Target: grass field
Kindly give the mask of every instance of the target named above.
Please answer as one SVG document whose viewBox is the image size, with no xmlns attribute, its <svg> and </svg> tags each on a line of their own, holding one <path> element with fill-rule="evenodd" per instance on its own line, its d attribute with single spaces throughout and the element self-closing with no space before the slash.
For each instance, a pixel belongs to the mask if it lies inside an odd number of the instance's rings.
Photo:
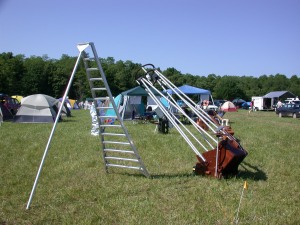
<svg viewBox="0 0 300 225">
<path fill-rule="evenodd" d="M 242 110 L 236 113 L 226 113 L 225 118 L 230 118 L 230 123 L 242 145 L 249 153 L 239 168 L 240 173 L 237 177 L 228 179 L 219 179 L 192 175 L 192 169 L 197 160 L 195 156 L 176 130 L 172 130 L 166 135 L 155 133 L 153 124 L 136 124 L 125 122 L 130 134 L 151 176 L 150 179 L 136 173 L 122 169 L 115 169 L 107 174 L 104 170 L 100 146 L 98 138 L 90 135 L 90 116 L 88 110 L 73 111 L 73 116 L 58 125 L 49 150 L 30 209 L 25 209 L 34 180 L 53 124 L 16 124 L 6 121 L 0 128 L 1 141 L 0 146 L 0 224 L 150 224 L 233 224 L 245 180 L 250 186 L 244 191 L 239 214 L 239 224 L 300 224 L 300 193 L 299 189 L 300 179 L 299 159 L 300 141 L 300 119 L 278 118 L 274 112 L 254 112 L 248 116 L 248 111 Z"/>
</svg>

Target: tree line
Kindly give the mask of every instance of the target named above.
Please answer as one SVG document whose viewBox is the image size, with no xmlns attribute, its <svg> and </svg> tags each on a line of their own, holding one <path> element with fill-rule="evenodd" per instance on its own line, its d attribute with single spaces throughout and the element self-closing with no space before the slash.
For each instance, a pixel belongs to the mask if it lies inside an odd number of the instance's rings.
<svg viewBox="0 0 300 225">
<path fill-rule="evenodd" d="M 20 95 L 25 96 L 35 94 L 46 94 L 56 98 L 62 97 L 64 93 L 77 58 L 63 54 L 60 59 L 50 59 L 47 55 L 26 57 L 21 54 L 15 55 L 11 52 L 4 52 L 0 54 L 0 93 L 4 93 L 10 95 Z M 214 99 L 224 99 L 231 100 L 235 98 L 241 98 L 246 100 L 250 100 L 252 96 L 262 96 L 272 91 L 289 91 L 300 97 L 300 79 L 296 74 L 288 78 L 283 74 L 267 75 L 261 75 L 260 77 L 227 75 L 221 76 L 214 74 L 210 74 L 206 76 L 201 76 L 189 74 L 184 74 L 172 67 L 162 71 L 158 68 L 167 78 L 177 86 L 181 86 L 186 84 L 205 89 L 210 90 Z M 100 60 L 113 96 L 115 96 L 124 91 L 137 86 L 136 80 L 140 73 L 142 64 L 129 61 L 116 60 L 112 57 L 100 58 Z M 70 89 L 69 98 L 81 100 L 91 96 L 90 89 L 82 61 L 78 68 Z"/>
</svg>

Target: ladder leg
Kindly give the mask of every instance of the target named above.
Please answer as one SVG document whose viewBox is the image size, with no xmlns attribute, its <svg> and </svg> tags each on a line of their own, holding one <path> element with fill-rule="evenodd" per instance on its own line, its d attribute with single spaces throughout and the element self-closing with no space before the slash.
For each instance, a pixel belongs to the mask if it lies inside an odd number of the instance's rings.
<svg viewBox="0 0 300 225">
<path fill-rule="evenodd" d="M 92 96 L 94 100 L 95 114 L 97 118 L 98 130 L 96 125 L 91 128 L 99 132 L 100 141 L 102 148 L 102 153 L 106 172 L 111 167 L 123 168 L 137 170 L 149 178 L 149 174 L 127 130 L 119 113 L 103 70 L 98 56 L 95 47 L 93 43 L 87 43 L 88 47 L 84 44 L 78 46 L 78 49 L 84 48 L 84 53 L 82 56 Z M 115 112 L 112 114 L 108 114 L 108 110 Z M 89 54 L 85 51 L 90 50 Z M 92 58 L 88 57 L 92 54 Z"/>
</svg>

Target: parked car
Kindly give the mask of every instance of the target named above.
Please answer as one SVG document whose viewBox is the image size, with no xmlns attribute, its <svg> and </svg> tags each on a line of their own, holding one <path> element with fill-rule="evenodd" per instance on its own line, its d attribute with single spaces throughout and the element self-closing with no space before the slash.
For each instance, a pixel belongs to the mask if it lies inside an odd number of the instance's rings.
<svg viewBox="0 0 300 225">
<path fill-rule="evenodd" d="M 286 104 L 281 107 L 277 108 L 276 111 L 276 115 L 277 113 L 279 117 L 284 117 L 284 116 L 288 117 L 290 116 L 294 118 L 300 118 L 300 106 L 299 102 L 298 104 L 292 103 L 288 103 L 290 104 Z"/>
<path fill-rule="evenodd" d="M 18 100 L 9 96 L 5 94 L 0 94 L 0 103 L 4 105 L 11 113 L 13 115 L 15 115 L 20 107 L 20 104 Z"/>
</svg>

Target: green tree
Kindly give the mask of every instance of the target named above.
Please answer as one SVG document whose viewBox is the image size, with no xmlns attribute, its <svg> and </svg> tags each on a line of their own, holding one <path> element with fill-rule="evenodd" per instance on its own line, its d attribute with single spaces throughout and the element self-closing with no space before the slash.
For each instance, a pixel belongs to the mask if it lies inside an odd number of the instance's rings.
<svg viewBox="0 0 300 225">
<path fill-rule="evenodd" d="M 4 53 L 0 54 L 0 88 L 1 92 L 11 95 L 15 95 L 16 94 L 20 95 L 23 94 L 22 85 L 20 81 L 21 81 L 24 72 L 23 61 L 25 57 L 22 55 L 13 56 L 13 53 L 9 52 L 8 53 Z"/>
<path fill-rule="evenodd" d="M 231 76 L 225 76 L 221 79 L 219 80 L 215 87 L 214 91 L 216 98 L 221 99 L 223 99 L 232 100 L 236 98 L 240 98 L 244 99 L 246 96 L 243 90 L 239 88 L 236 78 Z"/>
<path fill-rule="evenodd" d="M 65 91 L 71 75 L 74 68 L 76 62 L 76 58 L 75 57 L 71 57 L 65 54 L 63 54 L 59 60 L 55 61 L 54 66 L 55 72 L 54 70 L 53 75 L 51 79 L 53 93 L 53 97 L 57 98 L 63 96 L 63 95 Z M 76 92 L 74 87 L 74 83 L 73 81 L 71 88 L 70 86 L 69 96 L 70 98 L 74 98 Z M 80 84 L 80 82 L 75 82 L 76 85 Z M 75 81 L 79 80 L 77 79 L 77 77 Z"/>
<path fill-rule="evenodd" d="M 300 97 L 300 78 L 295 75 L 294 75 L 290 78 L 289 83 L 289 85 L 287 89 L 288 90 L 293 93 L 299 97 Z"/>
<path fill-rule="evenodd" d="M 172 68 L 168 68 L 164 71 L 162 73 L 165 77 L 169 79 L 175 86 L 180 86 L 184 84 L 185 83 L 182 83 L 181 77 L 183 76 L 180 71 L 176 70 L 173 66 Z"/>
<path fill-rule="evenodd" d="M 48 59 L 46 55 L 42 57 L 32 56 L 24 60 L 24 66 L 25 70 L 24 75 L 22 79 L 23 90 L 24 90 L 25 95 L 35 94 L 39 93 L 51 95 L 52 94 L 51 81 L 51 77 L 54 69 L 53 66 L 52 61 Z"/>
</svg>

